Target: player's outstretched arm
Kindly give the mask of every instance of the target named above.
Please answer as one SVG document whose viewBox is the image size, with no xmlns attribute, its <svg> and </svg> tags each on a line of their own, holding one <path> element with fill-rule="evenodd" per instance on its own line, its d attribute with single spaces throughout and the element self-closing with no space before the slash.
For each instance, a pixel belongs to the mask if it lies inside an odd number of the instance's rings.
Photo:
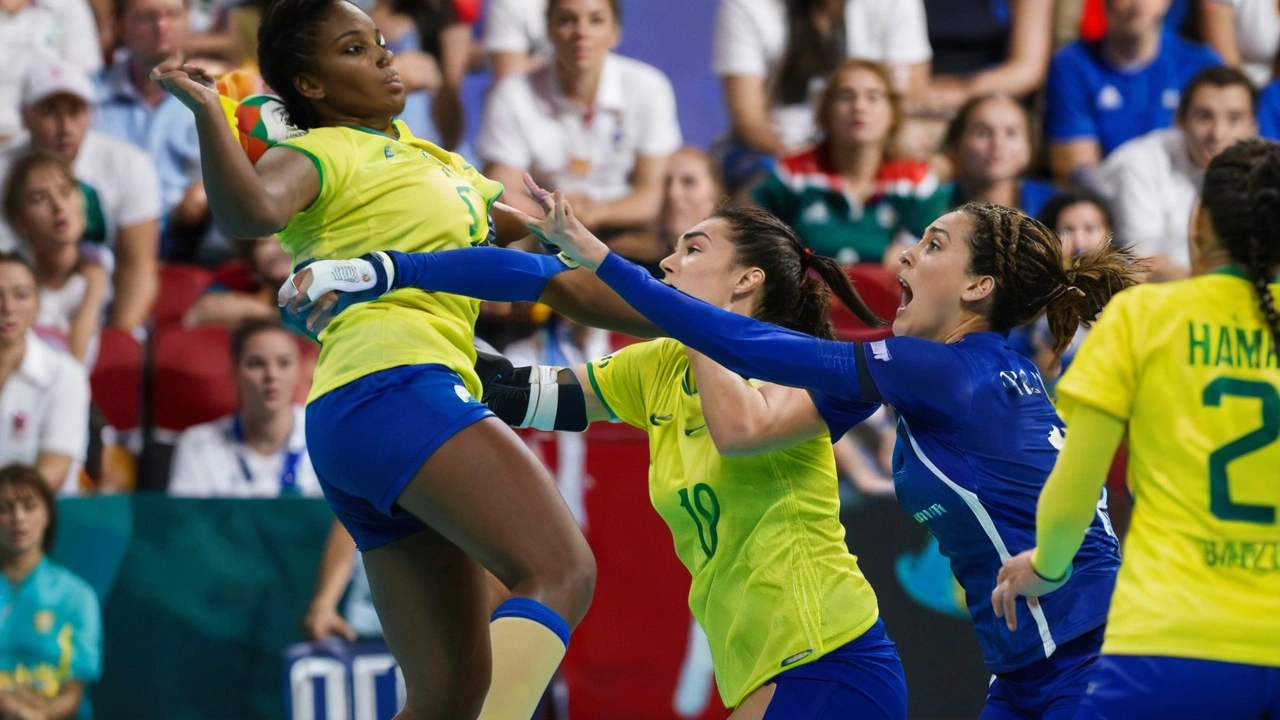
<svg viewBox="0 0 1280 720">
<path fill-rule="evenodd" d="M 171 61 L 158 66 L 151 75 L 194 113 L 199 141 L 204 184 L 211 211 L 229 234 L 236 237 L 261 237 L 270 235 L 285 227 L 295 214 L 310 205 L 320 193 L 320 176 L 312 161 L 301 153 L 279 148 L 268 150 L 254 167 L 233 134 L 210 76 L 198 66 Z"/>
</svg>

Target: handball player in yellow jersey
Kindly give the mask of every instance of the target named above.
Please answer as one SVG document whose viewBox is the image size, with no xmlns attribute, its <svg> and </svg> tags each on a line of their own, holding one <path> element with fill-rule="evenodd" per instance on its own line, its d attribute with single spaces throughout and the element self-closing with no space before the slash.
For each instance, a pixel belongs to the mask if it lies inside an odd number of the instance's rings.
<svg viewBox="0 0 1280 720">
<path fill-rule="evenodd" d="M 1207 167 L 1201 203 L 1192 220 L 1190 247 L 1194 278 L 1176 282 L 1141 285 L 1114 297 L 1058 386 L 1059 409 L 1068 426 L 1065 445 L 1038 503 L 1036 547 L 1006 561 L 991 600 L 1017 625 L 1009 609 L 1018 596 L 1052 595 L 1054 585 L 1044 579 L 1068 575 L 1112 456 L 1127 427 L 1129 436 L 1128 481 L 1136 499 L 1101 653 L 1076 720 L 1258 720 L 1280 718 L 1280 529 L 1280 311 L 1280 144 L 1250 139 L 1224 150 Z"/>
<path fill-rule="evenodd" d="M 549 475 L 513 432 L 481 403 L 472 337 L 478 301 L 405 289 L 352 308 L 319 335 L 322 348 L 307 409 L 308 445 L 326 497 L 361 549 L 388 645 L 404 672 L 408 700 L 397 720 L 528 720 L 567 646 L 569 632 L 587 610 L 595 580 L 594 559 Z M 353 4 L 339 0 L 277 0 L 265 9 L 259 33 L 258 60 L 264 78 L 283 101 L 290 124 L 300 129 L 251 163 L 233 133 L 209 77 L 199 67 L 166 62 L 153 75 L 196 115 L 206 192 L 214 215 L 233 237 L 277 235 L 296 263 L 379 250 L 430 251 L 484 244 L 493 227 L 488 212 L 502 185 L 483 177 L 461 158 L 415 137 L 396 117 L 403 109 L 406 92 L 374 22 Z M 484 568 L 493 573 L 515 596 L 496 610 L 490 623 Z"/>
<path fill-rule="evenodd" d="M 906 717 L 906 689 L 901 662 L 880 621 L 875 594 L 845 544 L 831 440 L 824 425 L 791 428 L 787 441 L 771 451 L 742 453 L 723 445 L 722 426 L 703 414 L 704 380 L 721 392 L 752 391 L 747 382 L 671 339 L 645 342 L 574 368 L 521 368 L 485 387 L 485 402 L 512 425 L 581 431 L 592 421 L 617 420 L 647 431 L 650 444 L 649 496 L 672 533 L 677 554 L 692 576 L 689 606 L 709 639 L 719 691 L 734 720 L 894 720 Z M 835 261 L 813 256 L 786 225 L 763 210 L 748 208 L 722 208 L 681 236 L 673 253 L 660 263 L 667 283 L 709 303 L 822 337 L 833 338 L 827 290 L 809 271 L 817 273 L 860 318 L 877 323 Z M 563 270 L 550 258 L 489 248 L 438 253 L 378 253 L 373 262 L 390 262 L 390 286 L 449 291 L 492 300 L 518 300 L 512 289 L 545 268 L 550 274 Z M 364 261 L 322 261 L 300 271 L 281 293 L 288 300 L 299 290 L 323 321 L 336 298 L 329 290 L 356 289 L 348 278 L 378 273 Z M 535 199 L 545 202 L 547 194 L 528 182 Z M 537 282 L 524 292 L 537 296 Z"/>
</svg>

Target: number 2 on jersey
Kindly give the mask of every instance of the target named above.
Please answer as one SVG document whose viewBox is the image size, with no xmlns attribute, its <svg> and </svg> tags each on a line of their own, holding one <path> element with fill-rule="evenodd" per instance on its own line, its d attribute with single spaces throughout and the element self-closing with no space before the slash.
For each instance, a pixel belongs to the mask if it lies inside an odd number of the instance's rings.
<svg viewBox="0 0 1280 720">
<path fill-rule="evenodd" d="M 700 542 L 705 555 L 709 559 L 714 556 L 718 545 L 717 528 L 721 510 L 718 499 L 711 487 L 704 483 L 697 483 L 693 489 L 691 502 L 689 489 L 682 489 L 678 491 L 682 506 L 693 520 L 697 528 Z"/>
<path fill-rule="evenodd" d="M 1235 460 L 1266 447 L 1280 439 L 1280 393 L 1273 385 L 1264 382 L 1222 377 L 1215 380 L 1205 387 L 1202 400 L 1205 407 L 1219 407 L 1224 396 L 1261 400 L 1262 426 L 1218 448 L 1209 457 L 1210 511 L 1221 520 L 1268 524 L 1276 524 L 1276 509 L 1272 506 L 1237 503 L 1231 500 L 1229 486 L 1228 465 Z"/>
</svg>

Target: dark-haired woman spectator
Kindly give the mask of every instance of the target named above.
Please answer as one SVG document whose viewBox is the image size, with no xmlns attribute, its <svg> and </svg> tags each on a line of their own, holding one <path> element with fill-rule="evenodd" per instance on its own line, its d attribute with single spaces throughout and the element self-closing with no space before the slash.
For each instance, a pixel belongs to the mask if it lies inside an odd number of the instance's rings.
<svg viewBox="0 0 1280 720">
<path fill-rule="evenodd" d="M 878 61 L 890 68 L 891 86 L 895 92 L 910 93 L 926 85 L 931 55 L 922 0 L 720 0 L 713 38 L 713 71 L 720 76 L 732 131 L 722 150 L 725 179 L 731 191 L 750 186 L 768 173 L 777 157 L 798 151 L 812 142 L 815 128 L 813 99 L 830 73 L 848 58 Z"/>
<path fill-rule="evenodd" d="M 951 207 L 957 207 L 967 202 L 986 202 L 1016 208 L 1033 217 L 1038 215 L 1042 206 L 1057 190 L 1050 182 L 1022 177 L 1033 159 L 1030 119 L 1023 106 L 1006 95 L 992 94 L 973 98 L 963 104 L 947 131 L 946 147 L 956 170 L 950 201 Z"/>
<path fill-rule="evenodd" d="M 57 507 L 54 496 L 37 467 L 13 463 L 0 469 L 0 572 L 5 576 L 0 586 L 0 714 L 5 720 L 61 720 L 87 716 L 81 710 L 87 684 L 97 681 L 101 672 L 102 644 L 102 618 L 97 594 L 82 578 L 48 560 L 57 532 Z"/>
<path fill-rule="evenodd" d="M 88 437 L 89 384 L 85 369 L 74 358 L 42 341 L 32 331 L 39 313 L 40 300 L 35 270 L 25 259 L 13 253 L 0 253 L 0 463 L 20 462 L 35 466 L 51 490 L 73 495 L 78 491 L 77 478 L 86 453 Z"/>
<path fill-rule="evenodd" d="M 772 175 L 752 192 L 756 202 L 792 226 L 813 252 L 834 258 L 843 263 L 883 262 L 897 266 L 897 252 L 922 234 L 926 226 L 945 211 L 946 197 L 926 162 L 893 157 L 894 140 L 904 121 L 903 97 L 893 89 L 889 68 L 878 63 L 851 59 L 831 73 L 815 110 L 823 140 L 813 149 L 781 159 Z"/>
<path fill-rule="evenodd" d="M 656 220 L 661 204 L 663 179 L 669 157 L 682 143 L 671 82 L 656 68 L 612 53 L 622 31 L 619 0 L 551 0 L 546 17 L 549 37 L 555 52 L 554 61 L 529 73 L 506 78 L 493 91 L 475 149 L 484 162 L 484 173 L 505 186 L 504 202 L 534 213 L 538 207 L 523 195 L 522 173 L 528 172 L 543 184 L 560 189 L 572 197 L 580 219 L 595 231 L 643 228 Z"/>
<path fill-rule="evenodd" d="M 933 52 L 932 73 L 927 92 L 920 95 L 919 103 L 935 113 L 946 115 L 956 111 L 971 97 L 995 93 L 1021 98 L 1041 88 L 1046 76 L 1051 52 L 1054 0 L 924 0 L 928 21 L 929 42 Z"/>
<path fill-rule="evenodd" d="M 33 256 L 40 292 L 40 311 L 35 327 L 37 334 L 56 348 L 68 352 L 87 367 L 93 367 L 97 342 L 110 289 L 110 280 L 96 247 L 80 242 L 86 223 L 82 192 L 69 164 L 57 155 L 38 152 L 19 159 L 12 168 L 5 187 L 4 204 L 5 217 Z"/>
</svg>

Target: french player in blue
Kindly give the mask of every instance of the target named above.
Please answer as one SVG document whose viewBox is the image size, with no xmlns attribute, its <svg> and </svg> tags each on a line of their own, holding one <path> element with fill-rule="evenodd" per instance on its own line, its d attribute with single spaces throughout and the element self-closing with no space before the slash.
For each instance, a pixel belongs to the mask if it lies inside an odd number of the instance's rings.
<svg viewBox="0 0 1280 720">
<path fill-rule="evenodd" d="M 900 416 L 894 475 L 900 504 L 933 533 L 965 591 L 986 664 L 994 674 L 982 720 L 1067 719 L 1073 715 L 1098 652 L 1120 555 L 1102 498 L 1071 575 L 1056 580 L 1060 591 L 1018 607 L 1019 629 L 1010 634 L 989 601 L 1002 562 L 1034 545 L 1036 500 L 1058 454 L 1065 432 L 1033 364 L 1005 346 L 1007 330 L 1047 313 L 1058 352 L 1069 343 L 1080 323 L 1091 321 L 1114 293 L 1133 282 L 1134 259 L 1108 246 L 1064 260 L 1059 239 L 1043 225 L 1016 210 L 972 203 L 935 221 L 918 244 L 901 254 L 904 300 L 893 323 L 898 337 L 870 344 L 824 341 L 716 308 L 651 279 L 646 271 L 616 256 L 577 222 L 561 193 L 540 198 L 548 210 L 546 220 L 526 222 L 573 261 L 591 268 L 631 305 L 688 348 L 699 373 L 719 363 L 736 373 L 774 383 L 747 394 L 728 370 L 699 381 L 706 422 L 718 445 L 746 455 L 784 447 L 824 427 L 836 438 L 887 402 Z M 547 277 L 565 268 L 559 260 L 486 247 L 438 253 L 386 256 L 370 264 L 382 285 L 388 266 L 395 275 L 394 285 L 497 298 L 495 293 L 538 294 Z"/>
<path fill-rule="evenodd" d="M 1276 80 L 1271 83 L 1260 93 L 1258 101 L 1258 116 L 1259 134 L 1263 137 L 1280 142 L 1280 80 Z"/>
<path fill-rule="evenodd" d="M 706 420 L 737 432 L 737 448 L 767 450 L 822 422 L 837 439 L 883 402 L 895 407 L 901 420 L 894 463 L 896 492 L 904 509 L 933 532 L 963 588 L 987 666 L 995 674 L 981 720 L 1068 719 L 1075 712 L 1100 649 L 1107 610 L 1120 558 L 1102 496 L 1080 553 L 1055 594 L 1018 606 L 1019 630 L 1011 634 L 993 612 L 990 596 L 1003 560 L 1034 546 L 1036 501 L 1058 455 L 1065 432 L 1034 365 L 1005 346 L 1007 331 L 1047 313 L 1057 352 L 1066 347 L 1080 324 L 1092 321 L 1114 293 L 1133 283 L 1134 258 L 1109 246 L 1065 260 L 1055 233 L 1018 210 L 972 203 L 938 219 L 900 259 L 904 297 L 894 322 L 895 338 L 867 344 L 820 340 L 717 308 L 675 291 L 616 255 L 582 228 L 561 198 L 553 198 L 554 208 L 535 230 L 573 260 L 591 269 L 626 301 L 678 341 L 738 374 L 806 390 L 745 394 L 702 388 Z"/>
</svg>

